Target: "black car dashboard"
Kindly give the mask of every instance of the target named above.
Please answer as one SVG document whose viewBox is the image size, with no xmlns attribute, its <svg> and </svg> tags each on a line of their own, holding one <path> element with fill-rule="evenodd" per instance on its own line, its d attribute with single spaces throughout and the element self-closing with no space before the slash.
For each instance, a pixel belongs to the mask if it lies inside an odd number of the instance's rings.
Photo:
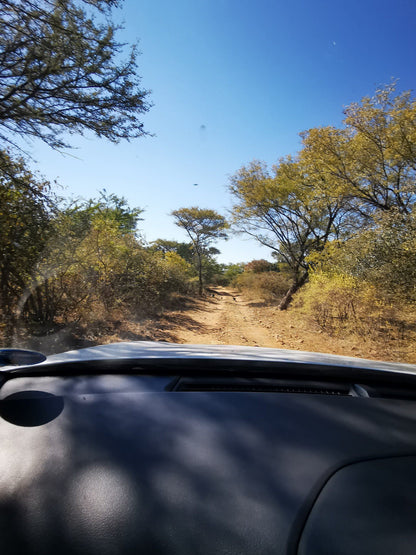
<svg viewBox="0 0 416 555">
<path fill-rule="evenodd" d="M 295 371 L 292 364 L 273 369 L 273 364 L 220 361 L 124 361 L 121 365 L 115 361 L 28 368 L 5 373 L 0 391 L 0 552 L 5 555 L 22 553 L 99 554 L 145 553 L 154 554 L 388 554 L 414 554 L 416 550 L 416 406 L 412 376 L 383 376 L 378 384 L 372 372 L 350 373 L 312 367 Z"/>
</svg>

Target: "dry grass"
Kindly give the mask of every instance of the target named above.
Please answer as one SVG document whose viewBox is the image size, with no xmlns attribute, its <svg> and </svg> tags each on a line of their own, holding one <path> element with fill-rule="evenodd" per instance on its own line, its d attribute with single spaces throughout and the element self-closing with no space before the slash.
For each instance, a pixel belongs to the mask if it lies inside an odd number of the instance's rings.
<svg viewBox="0 0 416 555">
<path fill-rule="evenodd" d="M 296 302 L 286 311 L 279 311 L 276 305 L 265 302 L 263 297 L 248 297 L 242 296 L 231 306 L 236 309 L 244 302 L 247 309 L 239 326 L 241 331 L 261 326 L 275 341 L 274 347 L 279 348 L 328 353 L 372 359 L 411 363 L 416 364 L 416 311 L 386 314 L 369 331 L 369 322 L 364 323 L 368 333 L 363 333 L 363 327 L 355 330 L 351 325 L 339 332 L 330 327 L 324 328 L 310 315 L 306 314 L 299 302 L 297 307 Z M 177 297 L 168 311 L 151 316 L 145 314 L 127 315 L 120 310 L 113 312 L 105 317 L 96 313 L 90 315 L 89 321 L 60 327 L 46 334 L 33 335 L 21 330 L 15 337 L 14 346 L 36 349 L 47 354 L 78 348 L 121 341 L 151 340 L 156 341 L 178 341 L 178 330 L 192 330 L 202 342 L 208 342 L 207 332 L 198 315 L 209 313 L 218 305 L 218 300 L 187 297 Z M 225 343 L 221 335 L 221 343 Z"/>
<path fill-rule="evenodd" d="M 257 273 L 253 272 L 245 272 L 241 274 L 234 280 L 233 284 L 238 290 L 242 292 L 247 299 L 260 299 L 267 303 L 274 303 L 280 300 L 286 292 L 290 286 L 291 280 L 286 274 L 278 272 L 270 272 Z"/>
<path fill-rule="evenodd" d="M 292 307 L 286 311 L 279 311 L 277 307 L 263 306 L 254 309 L 258 319 L 266 326 L 272 329 L 282 348 L 293 349 L 316 352 L 320 352 L 379 360 L 411 363 L 416 364 L 416 314 L 408 318 L 406 323 L 401 322 L 401 330 L 398 334 L 398 326 L 389 329 L 387 323 L 384 332 L 381 327 L 376 332 L 365 335 L 352 331 L 335 334 L 324 330 L 298 307 Z"/>
</svg>

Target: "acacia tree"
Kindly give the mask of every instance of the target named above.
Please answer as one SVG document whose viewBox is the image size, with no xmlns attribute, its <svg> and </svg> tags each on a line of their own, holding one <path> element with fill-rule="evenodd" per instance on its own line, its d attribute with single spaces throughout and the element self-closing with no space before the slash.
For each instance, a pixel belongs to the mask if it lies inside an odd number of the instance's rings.
<svg viewBox="0 0 416 555">
<path fill-rule="evenodd" d="M 189 208 L 182 208 L 174 211 L 170 214 L 174 217 L 175 224 L 185 230 L 192 242 L 197 258 L 197 267 L 199 282 L 199 294 L 202 295 L 203 289 L 203 279 L 202 275 L 204 254 L 208 253 L 210 245 L 217 239 L 226 239 L 227 235 L 226 231 L 228 224 L 225 218 L 214 210 L 193 207 Z"/>
<path fill-rule="evenodd" d="M 340 129 L 329 127 L 318 128 L 302 133 L 303 145 L 300 157 L 308 172 L 320 178 L 328 184 L 333 194 L 337 194 L 349 199 L 351 208 L 360 218 L 360 225 L 370 222 L 377 211 L 388 211 L 393 209 L 403 214 L 409 214 L 416 201 L 416 102 L 408 91 L 396 95 L 394 83 L 377 91 L 373 97 L 365 97 L 358 103 L 353 103 L 345 108 L 344 126 Z"/>
<path fill-rule="evenodd" d="M 70 147 L 64 134 L 82 134 L 89 132 L 114 142 L 146 135 L 141 117 L 149 108 L 147 91 L 142 89 L 137 71 L 135 46 L 127 52 L 116 36 L 119 29 L 111 20 L 111 9 L 122 3 L 117 0 L 0 0 L 0 306 L 1 317 L 6 324 L 6 331 L 12 329 L 16 318 L 16 303 L 23 290 L 27 293 L 26 310 L 37 295 L 39 308 L 49 282 L 49 277 L 35 291 L 36 269 L 46 255 L 45 246 L 54 227 L 52 213 L 56 213 L 49 185 L 30 172 L 26 162 L 5 149 L 5 145 L 18 147 L 15 137 L 42 140 L 53 148 Z M 135 222 L 138 214 L 125 214 L 123 202 L 118 206 L 112 207 L 114 216 L 126 229 Z M 78 219 L 79 231 L 84 222 Z"/>
<path fill-rule="evenodd" d="M 291 296 L 307 279 L 311 254 L 320 252 L 331 239 L 350 236 L 361 233 L 363 228 L 376 225 L 379 212 L 392 212 L 407 216 L 412 214 L 416 199 L 416 102 L 409 92 L 395 94 L 395 83 L 377 91 L 373 97 L 365 97 L 358 103 L 353 103 L 345 109 L 344 126 L 340 129 L 333 127 L 316 128 L 302 133 L 303 147 L 295 160 L 290 158 L 281 161 L 269 171 L 265 164 L 257 162 L 242 168 L 231 178 L 230 190 L 237 202 L 233 209 L 234 222 L 238 228 L 274 250 L 279 260 L 284 260 L 292 271 L 293 285 L 279 307 L 286 308 Z"/>
<path fill-rule="evenodd" d="M 247 167 L 242 167 L 230 180 L 230 190 L 236 201 L 232 210 L 234 224 L 237 230 L 253 237 L 263 245 L 268 247 L 276 253 L 278 259 L 286 262 L 292 274 L 292 284 L 279 305 L 279 309 L 287 309 L 294 293 L 307 281 L 309 269 L 307 258 L 311 253 L 322 250 L 328 240 L 338 236 L 346 210 L 342 197 L 332 196 L 320 180 L 316 180 L 304 170 L 299 161 L 289 158 L 282 161 L 270 171 L 264 163 L 254 161 Z"/>
<path fill-rule="evenodd" d="M 117 26 L 110 21 L 111 7 L 120 3 L 114 0 L 0 0 L 0 141 L 13 143 L 13 134 L 40 139 L 55 149 L 69 146 L 61 136 L 62 132 L 83 134 L 86 130 L 115 142 L 145 135 L 140 116 L 150 108 L 146 100 L 148 92 L 140 88 L 140 80 L 137 74 L 135 46 L 122 60 L 123 45 L 116 40 Z"/>
</svg>

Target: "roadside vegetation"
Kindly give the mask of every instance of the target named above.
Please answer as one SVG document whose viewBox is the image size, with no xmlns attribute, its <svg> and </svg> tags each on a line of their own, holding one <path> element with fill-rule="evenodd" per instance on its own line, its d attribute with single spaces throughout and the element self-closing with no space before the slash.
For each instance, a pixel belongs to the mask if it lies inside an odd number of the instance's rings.
<svg viewBox="0 0 416 555">
<path fill-rule="evenodd" d="M 0 0 L 0 338 L 3 345 L 24 344 L 29 337 L 41 337 L 70 329 L 78 336 L 99 341 L 100 330 L 123 320 L 142 320 L 189 304 L 190 299 L 203 295 L 208 285 L 232 286 L 246 296 L 283 311 L 290 310 L 314 329 L 333 337 L 351 335 L 383 341 L 413 342 L 416 326 L 416 102 L 411 92 L 398 92 L 395 82 L 379 89 L 375 94 L 345 108 L 343 126 L 310 129 L 301 134 L 301 150 L 278 161 L 271 167 L 257 159 L 237 170 L 228 183 L 234 204 L 229 219 L 209 208 L 184 207 L 171 211 L 172 220 L 188 235 L 188 243 L 162 238 L 147 244 L 140 233 L 143 209 L 129 206 L 126 199 L 103 190 L 97 198 L 71 200 L 59 198 L 57 186 L 35 172 L 32 161 L 22 149 L 22 139 L 42 141 L 54 149 L 69 148 L 68 138 L 74 133 L 87 134 L 115 142 L 148 135 L 141 118 L 150 109 L 149 92 L 142 88 L 136 65 L 136 51 L 117 42 L 118 27 L 110 19 L 114 0 L 29 0 Z M 271 250 L 275 262 L 262 260 L 226 265 L 217 263 L 217 240 L 226 239 L 232 233 L 246 234 Z"/>
<path fill-rule="evenodd" d="M 415 218 L 416 182 L 416 103 L 410 92 L 397 93 L 395 83 L 376 91 L 375 95 L 345 108 L 344 124 L 341 128 L 329 127 L 311 129 L 301 134 L 302 147 L 298 155 L 280 160 L 270 170 L 264 162 L 255 161 L 237 171 L 230 181 L 230 190 L 234 198 L 233 223 L 241 233 L 248 234 L 270 248 L 290 283 L 285 294 L 280 296 L 278 307 L 283 310 L 289 307 L 322 331 L 334 336 L 357 335 L 364 341 L 370 337 L 383 342 L 401 340 L 411 342 L 415 340 L 416 318 L 416 223 Z M 266 274 L 243 275 L 236 280 L 236 286 L 247 286 L 259 292 L 267 284 Z M 266 300 L 273 296 L 277 286 L 271 280 L 263 295 Z"/>
<path fill-rule="evenodd" d="M 242 271 L 229 282 L 241 292 L 249 299 L 262 299 L 265 303 L 269 303 L 274 305 L 279 304 L 291 284 L 290 274 L 285 269 L 281 269 L 277 263 L 272 263 L 262 259 L 258 260 L 254 260 L 246 264 L 242 267 Z"/>
<path fill-rule="evenodd" d="M 125 199 L 103 191 L 96 199 L 70 201 L 56 197 L 56 187 L 32 171 L 24 158 L 3 151 L 0 158 L 2 170 L 0 184 L 1 225 L 0 296 L 0 333 L 7 344 L 24 343 L 25 338 L 55 334 L 62 328 L 98 342 L 101 331 L 126 320 L 139 321 L 189 306 L 189 299 L 204 294 L 206 286 L 233 286 L 248 299 L 260 300 L 263 305 L 288 310 L 309 325 L 311 329 L 335 338 L 356 337 L 363 341 L 412 343 L 415 339 L 416 321 L 416 222 L 414 213 L 416 156 L 415 141 L 416 104 L 409 93 L 396 94 L 392 85 L 346 110 L 345 127 L 313 129 L 303 134 L 303 147 L 296 157 L 285 159 L 269 170 L 265 164 L 256 161 L 241 169 L 231 178 L 230 189 L 235 201 L 231 222 L 213 210 L 195 207 L 175 209 L 171 215 L 177 225 L 188 234 L 189 243 L 161 238 L 148 244 L 141 237 L 143 210 L 129 206 Z M 218 239 L 226 239 L 232 231 L 250 235 L 272 250 L 274 261 L 256 260 L 246 263 L 223 265 L 216 261 Z"/>
</svg>

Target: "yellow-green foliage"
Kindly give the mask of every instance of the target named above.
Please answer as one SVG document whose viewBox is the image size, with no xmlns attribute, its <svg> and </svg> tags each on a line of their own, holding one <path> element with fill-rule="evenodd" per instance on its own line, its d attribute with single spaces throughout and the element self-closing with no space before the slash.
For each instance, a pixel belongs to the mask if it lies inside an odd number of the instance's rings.
<svg viewBox="0 0 416 555">
<path fill-rule="evenodd" d="M 396 210 L 374 215 L 374 222 L 372 226 L 356 234 L 344 242 L 334 241 L 328 244 L 322 252 L 309 256 L 308 260 L 312 267 L 328 274 L 338 274 L 356 279 L 359 283 L 363 282 L 376 288 L 379 296 L 387 303 L 413 303 L 416 299 L 416 217 L 412 214 L 400 214 Z"/>
<path fill-rule="evenodd" d="M 60 214 L 53 223 L 54 233 L 43 252 L 29 285 L 20 297 L 18 308 L 20 317 L 31 324 L 53 326 L 55 322 L 63 323 L 88 321 L 98 314 L 109 313 L 114 310 L 120 310 L 126 317 L 154 313 L 169 303 L 172 296 L 185 294 L 193 290 L 191 282 L 192 266 L 176 253 L 155 251 L 146 248 L 134 234 L 134 220 L 131 226 L 124 225 L 128 215 L 135 217 L 136 211 L 126 210 L 126 214 L 115 211 L 121 203 L 116 206 L 101 203 L 97 209 L 96 205 L 82 206 Z"/>
<path fill-rule="evenodd" d="M 238 276 L 243 273 L 244 269 L 244 263 L 238 263 L 236 264 L 230 264 L 225 267 L 223 274 L 222 285 L 235 285 L 235 281 Z"/>
<path fill-rule="evenodd" d="M 311 273 L 310 281 L 297 295 L 296 304 L 324 330 L 332 334 L 354 333 L 363 337 L 373 337 L 378 336 L 399 338 L 403 332 L 404 326 L 403 313 L 397 304 L 393 306 L 388 300 L 381 295 L 375 286 L 352 276 L 331 272 L 316 271 Z"/>
<path fill-rule="evenodd" d="M 244 291 L 248 296 L 255 297 L 259 297 L 268 302 L 277 302 L 282 298 L 290 286 L 290 279 L 285 273 L 268 271 L 268 272 L 255 273 L 251 271 L 247 271 L 237 276 L 233 283 L 238 289 Z"/>
</svg>

